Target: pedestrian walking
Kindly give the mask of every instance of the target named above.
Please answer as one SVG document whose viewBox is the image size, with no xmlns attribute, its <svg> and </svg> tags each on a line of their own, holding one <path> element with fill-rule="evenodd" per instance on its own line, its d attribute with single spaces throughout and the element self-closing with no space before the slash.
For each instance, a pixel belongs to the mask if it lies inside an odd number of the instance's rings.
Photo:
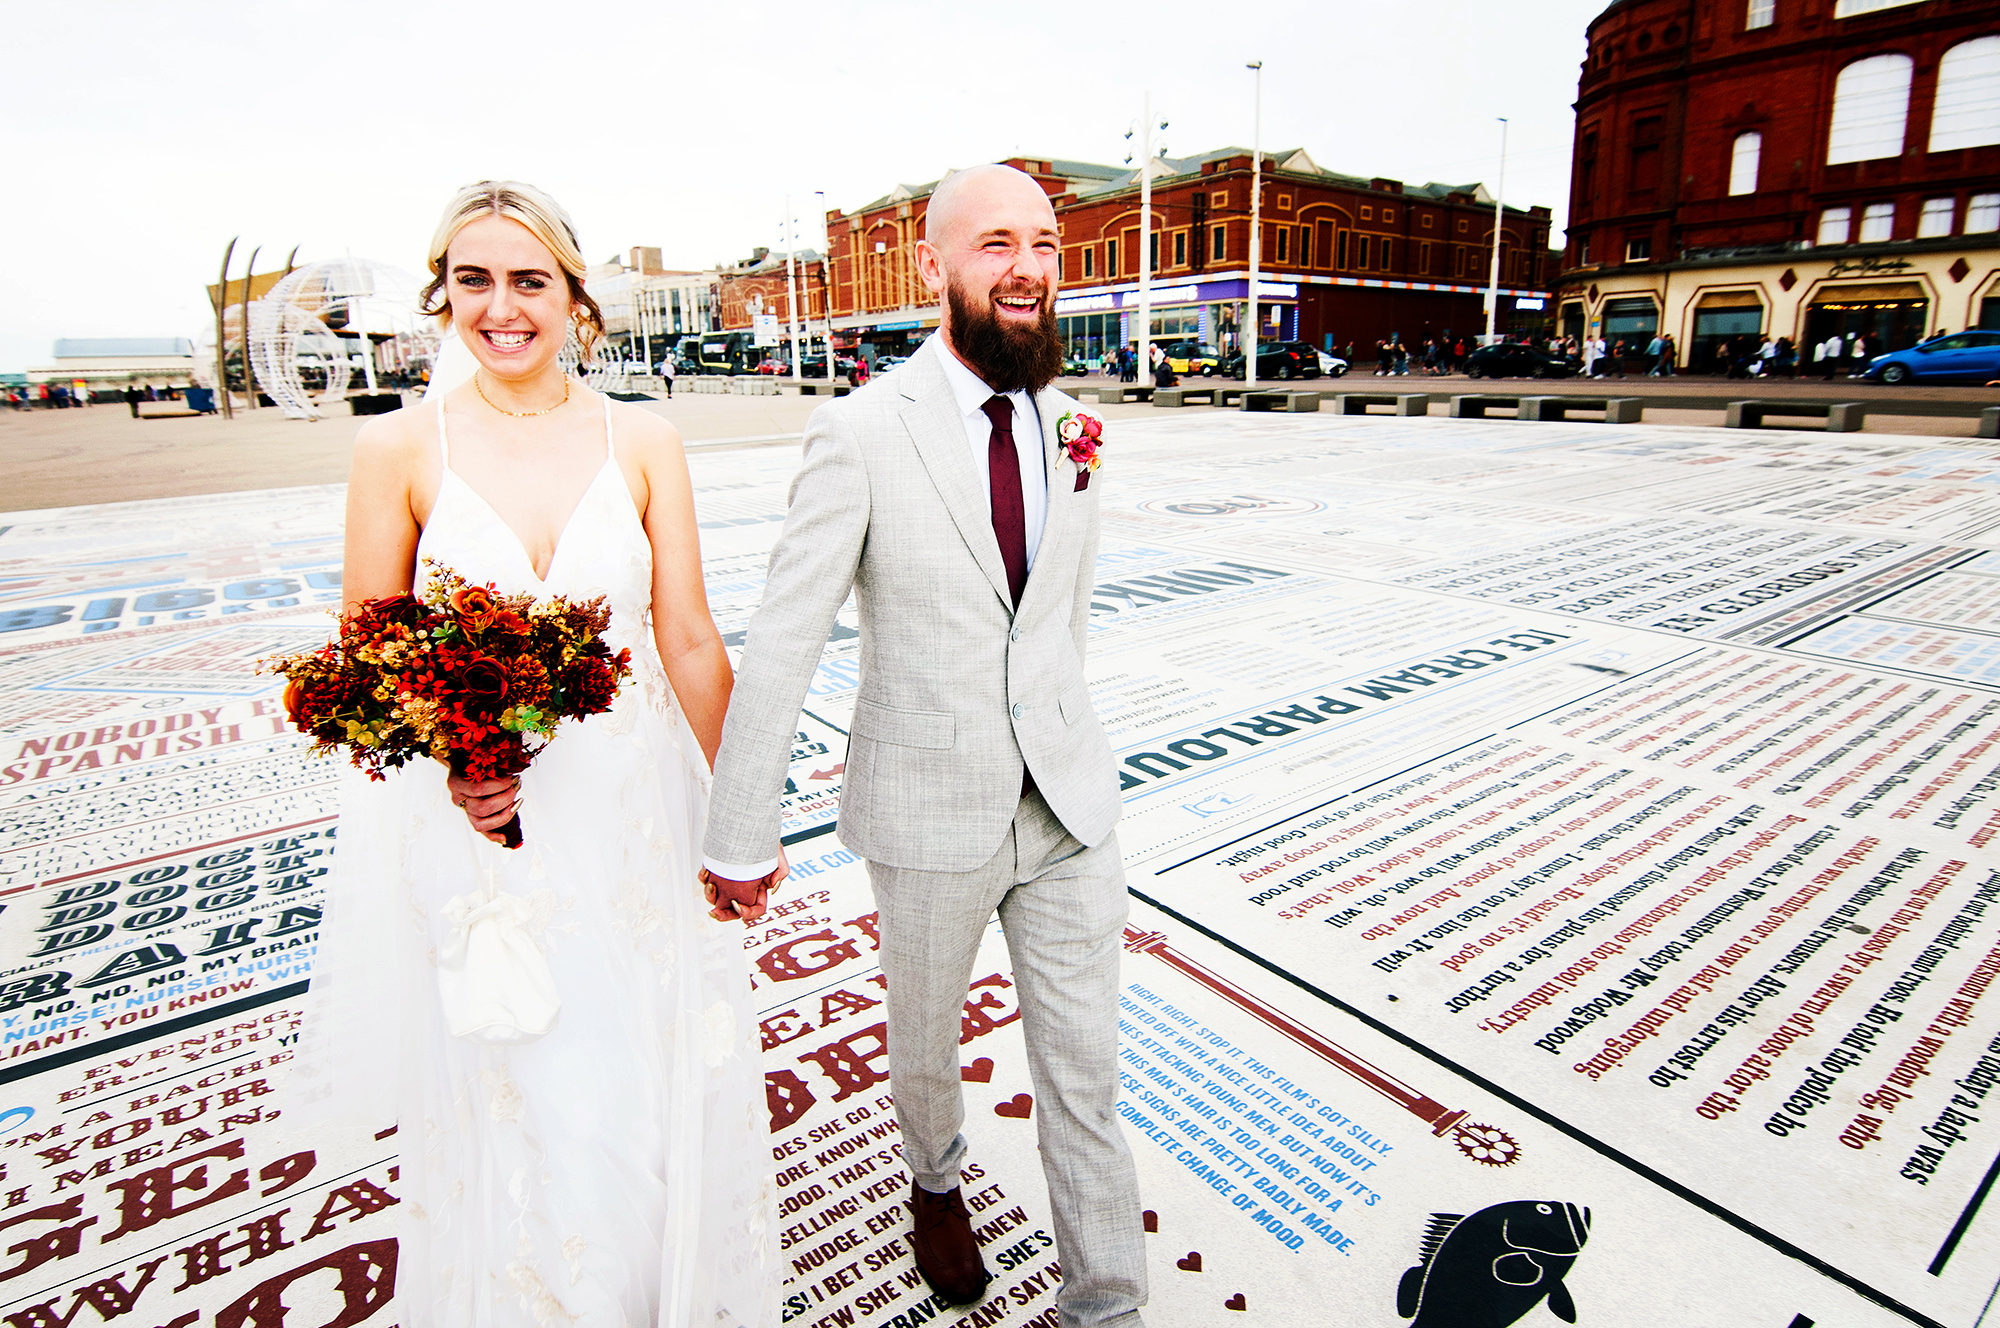
<svg viewBox="0 0 2000 1328">
<path fill-rule="evenodd" d="M 136 385 L 129 385 L 123 395 L 129 409 L 131 418 L 136 419 L 140 418 L 139 405 L 145 397 Z"/>
</svg>

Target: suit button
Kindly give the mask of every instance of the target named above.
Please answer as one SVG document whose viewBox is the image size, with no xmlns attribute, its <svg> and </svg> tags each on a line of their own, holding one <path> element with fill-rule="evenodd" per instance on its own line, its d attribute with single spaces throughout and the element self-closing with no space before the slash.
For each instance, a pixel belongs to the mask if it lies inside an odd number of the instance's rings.
<svg viewBox="0 0 2000 1328">
<path fill-rule="evenodd" d="M 1009 637 L 1011 642 L 1019 642 L 1021 633 L 1019 626 L 1015 626 L 1010 629 Z"/>
<path fill-rule="evenodd" d="M 1015 720 L 1019 720 L 1024 716 L 1026 707 L 1021 703 L 1015 703 L 1011 710 L 1012 716 Z"/>
</svg>

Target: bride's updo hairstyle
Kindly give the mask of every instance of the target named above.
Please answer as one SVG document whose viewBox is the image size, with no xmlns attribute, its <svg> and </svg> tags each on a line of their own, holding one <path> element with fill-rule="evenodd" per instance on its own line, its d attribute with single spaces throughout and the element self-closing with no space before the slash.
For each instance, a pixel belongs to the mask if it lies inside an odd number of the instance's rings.
<svg viewBox="0 0 2000 1328">
<path fill-rule="evenodd" d="M 562 207 L 543 191 L 520 181 L 486 181 L 464 186 L 449 203 L 430 244 L 428 264 L 433 276 L 421 293 L 420 312 L 437 317 L 446 329 L 452 323 L 448 298 L 444 293 L 447 283 L 447 254 L 451 241 L 466 224 L 485 216 L 503 217 L 523 225 L 552 252 L 565 275 L 573 307 L 572 322 L 582 361 L 589 362 L 593 345 L 605 332 L 601 309 L 583 287 L 587 268 L 571 221 Z"/>
</svg>

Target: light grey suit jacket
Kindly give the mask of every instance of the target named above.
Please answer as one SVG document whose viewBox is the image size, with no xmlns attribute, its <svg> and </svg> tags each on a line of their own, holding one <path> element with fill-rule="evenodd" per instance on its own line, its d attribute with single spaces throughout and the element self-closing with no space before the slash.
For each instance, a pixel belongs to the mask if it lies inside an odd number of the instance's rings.
<svg viewBox="0 0 2000 1328">
<path fill-rule="evenodd" d="M 897 370 L 813 412 L 804 439 L 804 462 L 792 484 L 785 526 L 771 556 L 765 596 L 751 621 L 716 764 L 704 850 L 715 861 L 749 863 L 776 856 L 779 807 L 798 715 L 836 614 L 852 587 L 859 610 L 861 671 L 841 798 L 838 837 L 860 856 L 891 866 L 940 871 L 971 871 L 998 850 L 1019 803 L 1024 760 L 1051 809 L 1076 840 L 1094 846 L 1108 836 L 1121 808 L 1114 759 L 1090 703 L 1082 658 L 1099 538 L 1099 474 L 1078 490 L 1078 469 L 1057 442 L 1057 421 L 1077 403 L 1051 388 L 1036 395 L 1048 481 L 1047 523 L 1018 610 L 1013 609 L 985 488 L 979 480 L 953 394 L 936 357 L 950 353 L 933 339 Z"/>
</svg>

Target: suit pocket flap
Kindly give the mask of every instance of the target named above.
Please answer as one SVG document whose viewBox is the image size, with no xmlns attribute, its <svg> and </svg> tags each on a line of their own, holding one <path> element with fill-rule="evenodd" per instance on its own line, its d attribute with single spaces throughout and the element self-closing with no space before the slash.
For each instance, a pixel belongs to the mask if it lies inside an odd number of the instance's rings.
<svg viewBox="0 0 2000 1328">
<path fill-rule="evenodd" d="M 901 710 L 862 699 L 857 701 L 852 720 L 852 734 L 881 742 L 904 746 L 941 750 L 952 748 L 955 740 L 955 718 L 947 712 Z"/>
<path fill-rule="evenodd" d="M 1087 686 L 1080 682 L 1074 682 L 1058 694 L 1058 707 L 1065 724 L 1073 724 L 1091 712 L 1091 702 Z"/>
</svg>

